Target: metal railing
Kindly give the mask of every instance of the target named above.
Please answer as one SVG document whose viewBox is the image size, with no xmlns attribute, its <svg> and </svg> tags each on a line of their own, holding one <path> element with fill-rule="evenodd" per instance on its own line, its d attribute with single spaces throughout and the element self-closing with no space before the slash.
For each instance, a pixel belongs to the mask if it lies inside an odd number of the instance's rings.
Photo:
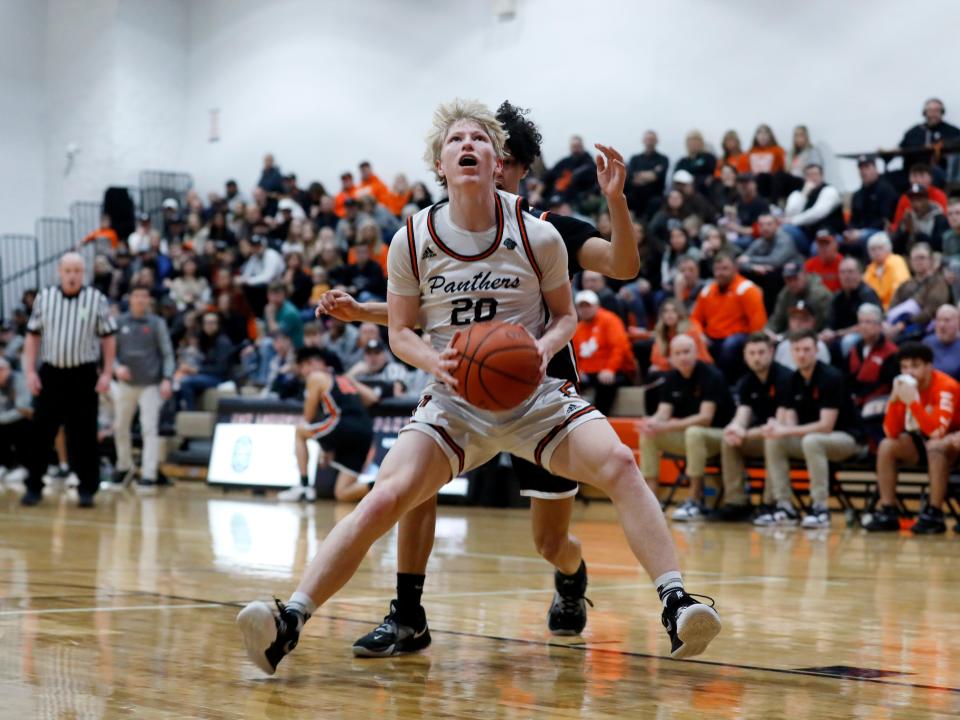
<svg viewBox="0 0 960 720">
<path fill-rule="evenodd" d="M 13 308 L 20 303 L 21 296 L 25 290 L 39 287 L 39 263 L 37 238 L 31 235 L 3 234 L 0 238 L 0 317 L 6 318 L 12 315 Z"/>
</svg>

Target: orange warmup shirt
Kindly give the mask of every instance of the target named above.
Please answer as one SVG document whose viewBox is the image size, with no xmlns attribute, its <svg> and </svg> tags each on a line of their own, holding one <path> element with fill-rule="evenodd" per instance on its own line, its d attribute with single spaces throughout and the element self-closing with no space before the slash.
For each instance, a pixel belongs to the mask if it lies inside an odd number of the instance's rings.
<svg viewBox="0 0 960 720">
<path fill-rule="evenodd" d="M 919 390 L 919 400 L 907 407 L 900 399 L 891 401 L 888 405 L 883 424 L 885 434 L 893 439 L 906 431 L 918 431 L 925 437 L 931 437 L 938 429 L 946 433 L 960 428 L 960 418 L 957 411 L 960 410 L 960 384 L 948 375 L 938 370 L 932 370 L 930 385 L 924 390 Z M 913 418 L 908 418 L 907 410 Z"/>
<path fill-rule="evenodd" d="M 750 161 L 747 154 L 742 153 L 719 159 L 713 176 L 720 178 L 722 167 L 725 165 L 732 165 L 738 173 L 745 173 L 750 171 Z"/>
<path fill-rule="evenodd" d="M 112 249 L 116 250 L 119 244 L 119 239 L 115 230 L 111 228 L 100 228 L 91 232 L 83 239 L 82 244 L 87 244 L 93 242 L 102 237 L 109 241 Z"/>
<path fill-rule="evenodd" d="M 767 315 L 761 290 L 754 283 L 737 273 L 727 288 L 721 289 L 716 281 L 710 281 L 699 295 L 692 312 L 691 319 L 699 324 L 709 338 L 716 340 L 736 334 L 746 334 L 762 331 L 767 321 Z"/>
<path fill-rule="evenodd" d="M 783 172 L 785 167 L 785 151 L 779 146 L 770 146 L 772 147 L 752 148 L 748 153 L 749 159 L 750 171 L 755 174 L 771 174 Z"/>
<path fill-rule="evenodd" d="M 629 373 L 634 369 L 634 359 L 631 345 L 622 321 L 616 314 L 599 307 L 593 321 L 587 322 L 582 320 L 578 322 L 573 340 L 579 371 L 588 374 L 595 374 L 602 370 Z"/>
</svg>

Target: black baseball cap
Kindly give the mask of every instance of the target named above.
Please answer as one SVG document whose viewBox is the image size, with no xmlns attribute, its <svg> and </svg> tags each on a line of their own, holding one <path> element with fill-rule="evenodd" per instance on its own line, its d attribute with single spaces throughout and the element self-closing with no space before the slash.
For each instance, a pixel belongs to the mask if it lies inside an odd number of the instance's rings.
<svg viewBox="0 0 960 720">
<path fill-rule="evenodd" d="M 857 163 L 858 167 L 867 164 L 871 165 L 875 165 L 876 163 L 877 156 L 872 154 L 861 154 L 857 159 Z"/>
<path fill-rule="evenodd" d="M 798 277 L 802 271 L 802 267 L 796 262 L 788 262 L 783 267 L 782 274 L 785 279 Z"/>
</svg>

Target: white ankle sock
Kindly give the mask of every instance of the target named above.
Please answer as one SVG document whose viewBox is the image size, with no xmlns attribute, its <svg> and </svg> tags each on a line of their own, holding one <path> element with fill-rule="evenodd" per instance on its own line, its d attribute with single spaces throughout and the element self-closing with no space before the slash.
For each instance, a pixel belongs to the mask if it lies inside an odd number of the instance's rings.
<svg viewBox="0 0 960 720">
<path fill-rule="evenodd" d="M 654 585 L 662 602 L 666 603 L 666 598 L 674 592 L 682 590 L 684 587 L 681 573 L 678 571 L 670 571 L 660 576 L 654 581 Z"/>
<path fill-rule="evenodd" d="M 317 606 L 307 594 L 298 591 L 293 593 L 287 603 L 287 607 L 300 613 L 306 619 L 310 617 L 316 610 Z"/>
</svg>

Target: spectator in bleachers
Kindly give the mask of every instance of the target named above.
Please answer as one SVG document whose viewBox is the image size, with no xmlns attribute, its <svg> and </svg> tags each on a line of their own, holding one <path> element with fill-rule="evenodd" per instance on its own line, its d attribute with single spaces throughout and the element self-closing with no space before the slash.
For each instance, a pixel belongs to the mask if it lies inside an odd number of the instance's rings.
<svg viewBox="0 0 960 720">
<path fill-rule="evenodd" d="M 716 256 L 713 267 L 714 280 L 708 283 L 700 293 L 690 316 L 704 329 L 712 356 L 729 381 L 734 380 L 741 374 L 743 345 L 748 335 L 763 328 L 767 319 L 762 293 L 755 284 L 738 274 L 734 260 L 730 255 L 722 253 Z"/>
<path fill-rule="evenodd" d="M 894 382 L 883 424 L 885 436 L 878 448 L 876 466 L 880 506 L 864 526 L 868 531 L 896 531 L 900 529 L 896 492 L 899 465 L 924 466 L 928 465 L 927 452 L 930 441 L 941 441 L 945 436 L 960 429 L 960 417 L 956 412 L 960 405 L 960 384 L 946 374 L 933 368 L 933 353 L 929 347 L 912 341 L 903 345 L 898 354 L 900 374 Z M 941 533 L 945 531 L 942 508 L 946 487 L 946 477 L 940 488 L 934 484 L 935 464 L 944 458 L 936 458 L 931 465 L 931 498 L 913 527 L 914 534 Z"/>
<path fill-rule="evenodd" d="M 858 308 L 856 334 L 858 338 L 844 357 L 844 365 L 847 375 L 847 386 L 853 395 L 856 404 L 864 416 L 874 416 L 878 414 L 872 404 L 874 400 L 882 403 L 889 393 L 892 381 L 897 371 L 896 355 L 898 351 L 897 346 L 886 337 L 882 330 L 883 313 L 878 304 L 865 303 Z"/>
<path fill-rule="evenodd" d="M 658 135 L 652 130 L 647 130 L 643 136 L 644 151 L 629 158 L 627 167 L 629 181 L 627 194 L 631 210 L 639 216 L 648 216 L 655 212 L 666 185 L 666 178 L 669 167 L 669 159 L 657 151 Z"/>
<path fill-rule="evenodd" d="M 582 137 L 578 135 L 571 136 L 569 147 L 571 153 L 559 161 L 546 173 L 545 179 L 548 195 L 560 194 L 566 201 L 575 202 L 581 193 L 595 185 L 595 163 L 591 155 L 586 151 Z M 662 183 L 659 190 L 662 192 Z"/>
<path fill-rule="evenodd" d="M 147 213 L 140 213 L 138 216 L 138 221 L 134 232 L 129 235 L 127 239 L 127 245 L 131 254 L 136 256 L 145 251 L 151 245 L 151 237 L 156 233 L 152 226 L 151 216 Z"/>
<path fill-rule="evenodd" d="M 939 204 L 931 202 L 928 186 L 913 183 L 907 191 L 910 207 L 905 211 L 892 239 L 894 251 L 900 254 L 905 254 L 918 242 L 928 243 L 934 250 L 941 251 L 943 234 L 948 228 L 948 222 Z"/>
<path fill-rule="evenodd" d="M 297 206 L 292 209 L 294 216 L 301 219 L 307 217 L 307 213 L 310 203 L 310 197 L 308 192 L 299 187 L 296 173 L 289 173 L 283 179 L 283 194 Z"/>
<path fill-rule="evenodd" d="M 937 309 L 934 325 L 934 333 L 924 338 L 923 343 L 932 349 L 933 355 L 933 364 L 936 369 L 954 378 L 960 378 L 960 311 L 954 304 L 944 304 Z"/>
<path fill-rule="evenodd" d="M 924 242 L 917 242 L 910 251 L 910 265 L 914 275 L 900 285 L 895 292 L 890 304 L 885 332 L 892 340 L 912 338 L 919 339 L 926 333 L 926 328 L 935 315 L 940 306 L 951 301 L 951 291 L 942 273 L 934 269 L 933 253 L 929 245 Z"/>
<path fill-rule="evenodd" d="M 737 176 L 737 186 L 738 197 L 735 207 L 735 215 L 726 216 L 728 220 L 725 229 L 736 233 L 738 237 L 737 244 L 743 247 L 748 246 L 754 237 L 754 226 L 762 215 L 770 213 L 771 206 L 769 200 L 759 194 L 756 176 L 751 173 L 742 173 Z"/>
<path fill-rule="evenodd" d="M 700 276 L 707 277 L 712 276 L 713 260 L 718 253 L 725 252 L 734 256 L 739 256 L 740 248 L 731 242 L 720 228 L 713 224 L 704 224 L 699 231 L 700 245 Z"/>
<path fill-rule="evenodd" d="M 312 276 L 305 271 L 303 255 L 299 252 L 292 252 L 285 256 L 285 262 L 286 268 L 282 277 L 282 281 L 285 285 L 290 302 L 300 311 L 305 311 L 307 320 L 312 316 L 312 310 L 308 309 L 304 310 L 308 305 L 314 286 Z"/>
<path fill-rule="evenodd" d="M 599 297 L 601 307 L 613 313 L 626 323 L 626 311 L 620 299 L 607 285 L 606 277 L 600 273 L 589 270 L 583 270 L 580 275 L 580 285 L 582 290 L 591 290 Z"/>
<path fill-rule="evenodd" d="M 294 351 L 303 346 L 303 322 L 297 309 L 287 298 L 287 286 L 281 279 L 271 283 L 268 289 L 267 300 L 264 310 L 264 318 L 267 334 L 272 335 L 275 331 L 280 330 L 292 341 Z"/>
<path fill-rule="evenodd" d="M 699 248 L 693 245 L 686 229 L 681 225 L 674 225 L 669 232 L 669 240 L 661 259 L 660 277 L 664 295 L 675 293 L 674 282 L 679 273 L 679 258 L 691 258 L 696 262 L 699 258 Z"/>
<path fill-rule="evenodd" d="M 373 172 L 371 163 L 367 161 L 363 161 L 359 163 L 358 169 L 360 176 L 360 182 L 357 189 L 357 197 L 371 196 L 380 204 L 385 205 L 390 201 L 390 191 L 378 176 Z"/>
<path fill-rule="evenodd" d="M 699 431 L 708 434 L 716 445 L 707 447 L 709 452 L 714 452 L 713 447 L 719 447 L 723 485 L 723 503 L 715 512 L 715 519 L 728 522 L 743 521 L 751 518 L 754 511 L 744 491 L 744 458 L 760 458 L 764 456 L 763 426 L 775 416 L 778 397 L 786 394 L 793 372 L 773 361 L 772 340 L 765 333 L 756 333 L 750 336 L 744 349 L 745 360 L 748 370 L 735 386 L 734 397 L 737 405 L 734 417 L 718 434 L 715 430 Z M 766 483 L 759 514 L 767 513 L 774 503 L 772 484 Z"/>
<path fill-rule="evenodd" d="M 687 315 L 691 311 L 699 294 L 705 286 L 705 282 L 700 276 L 700 264 L 693 255 L 684 255 L 677 259 L 677 271 L 673 281 L 673 297 L 683 305 Z"/>
<path fill-rule="evenodd" d="M 800 251 L 806 255 L 818 229 L 824 228 L 835 234 L 841 234 L 845 227 L 841 195 L 834 186 L 826 184 L 823 177 L 823 168 L 819 165 L 811 164 L 805 168 L 804 175 L 805 181 L 802 189 L 796 190 L 789 195 L 784 210 L 784 226 L 794 239 Z"/>
<path fill-rule="evenodd" d="M 263 387 L 261 396 L 278 396 L 283 397 L 289 395 L 288 388 L 295 386 L 298 381 L 295 362 L 296 349 L 292 340 L 282 329 L 278 328 L 270 332 L 264 343 L 270 347 L 269 358 L 261 375 L 256 382 Z"/>
<path fill-rule="evenodd" d="M 356 347 L 359 333 L 358 327 L 329 316 L 325 321 L 327 331 L 326 346 L 340 357 L 345 369 L 351 367 L 350 356 Z M 362 358 L 362 346 L 358 355 L 357 359 Z M 376 337 L 380 337 L 378 329 Z"/>
<path fill-rule="evenodd" d="M 733 167 L 737 173 L 744 173 L 749 172 L 749 157 L 743 152 L 741 142 L 738 133 L 734 130 L 729 130 L 723 136 L 721 143 L 722 154 L 715 174 L 719 176 L 723 167 L 728 165 Z"/>
<path fill-rule="evenodd" d="M 668 241 L 670 228 L 677 223 L 681 223 L 692 214 L 685 206 L 683 194 L 677 189 L 673 188 L 667 194 L 664 204 L 653 216 L 647 228 L 647 232 L 654 243 L 662 247 L 666 245 Z"/>
<path fill-rule="evenodd" d="M 260 177 L 257 182 L 257 186 L 269 194 L 274 194 L 278 195 L 283 192 L 284 188 L 283 177 L 279 167 L 275 165 L 274 156 L 268 152 L 263 159 L 263 165 Z"/>
<path fill-rule="evenodd" d="M 884 230 L 893 217 L 897 200 L 896 192 L 886 179 L 880 176 L 875 156 L 863 155 L 857 159 L 862 186 L 852 195 L 850 221 L 843 233 L 844 250 L 860 253 L 865 246 L 866 242 L 873 233 Z"/>
<path fill-rule="evenodd" d="M 703 494 L 704 467 L 690 462 L 691 458 L 688 429 L 694 426 L 724 427 L 733 415 L 733 403 L 728 386 L 721 373 L 712 366 L 697 359 L 697 349 L 694 340 L 686 335 L 678 335 L 670 342 L 670 361 L 673 368 L 666 376 L 661 392 L 661 398 L 655 414 L 640 421 L 641 439 L 641 467 L 647 482 L 654 491 L 658 488 L 660 472 L 660 452 L 667 452 L 688 457 L 687 472 L 691 479 L 689 497 L 671 516 L 676 520 L 696 520 L 704 517 Z M 707 458 L 699 455 L 705 464 Z"/>
<path fill-rule="evenodd" d="M 266 295 L 268 286 L 282 277 L 284 270 L 284 263 L 281 254 L 269 246 L 267 238 L 261 235 L 253 235 L 249 240 L 241 242 L 241 254 L 246 258 L 239 276 L 236 281 L 242 287 L 251 311 L 258 316 L 262 313 L 267 301 Z"/>
<path fill-rule="evenodd" d="M 948 201 L 946 194 L 934 184 L 933 170 L 930 165 L 922 163 L 916 163 L 909 168 L 908 181 L 903 193 L 899 196 L 891 224 L 894 229 L 899 228 L 907 212 L 911 210 L 912 203 L 909 190 L 916 184 L 927 189 L 929 200 L 932 204 L 938 205 L 943 212 L 947 211 Z"/>
<path fill-rule="evenodd" d="M 224 201 L 226 205 L 228 213 L 233 216 L 241 215 L 243 207 L 249 203 L 249 198 L 243 193 L 239 189 L 237 182 L 233 179 L 228 179 L 225 184 L 225 192 Z"/>
<path fill-rule="evenodd" d="M 828 505 L 829 493 L 829 462 L 848 460 L 860 451 L 860 421 L 850 396 L 845 389 L 842 374 L 834 368 L 817 360 L 817 336 L 812 330 L 799 333 L 791 337 L 793 357 L 797 369 L 792 375 L 787 392 L 778 396 L 776 416 L 768 421 L 763 430 L 767 482 L 772 483 L 775 508 L 757 518 L 754 524 L 761 526 L 796 525 L 800 518 L 792 503 L 792 491 L 789 460 L 793 458 L 804 460 L 809 474 L 812 505 L 802 524 L 804 528 L 828 528 L 830 524 Z"/>
<path fill-rule="evenodd" d="M 708 198 L 715 209 L 716 208 L 722 209 L 730 206 L 735 206 L 739 199 L 739 195 L 737 189 L 737 183 L 738 171 L 731 165 L 724 165 L 719 168 L 718 175 L 710 185 Z"/>
<path fill-rule="evenodd" d="M 346 376 L 357 379 L 371 387 L 380 389 L 381 397 L 398 397 L 407 394 L 407 381 L 410 371 L 405 365 L 392 357 L 383 341 L 378 338 L 367 341 L 363 349 L 363 358 L 347 370 Z"/>
<path fill-rule="evenodd" d="M 924 123 L 916 125 L 906 131 L 900 143 L 900 148 L 912 148 L 932 145 L 945 140 L 955 140 L 960 137 L 960 129 L 944 121 L 945 108 L 943 102 L 937 98 L 930 98 L 924 104 L 923 112 Z M 940 156 L 939 161 L 941 169 L 946 169 L 946 156 Z M 929 155 L 932 161 L 934 156 L 932 150 Z"/>
<path fill-rule="evenodd" d="M 810 140 L 808 128 L 804 125 L 798 125 L 794 128 L 793 137 L 793 143 L 787 169 L 791 176 L 795 179 L 794 184 L 796 188 L 802 186 L 805 168 L 811 164 L 824 166 L 824 158 L 822 153 Z"/>
<path fill-rule="evenodd" d="M 857 330 L 858 323 L 857 312 L 861 305 L 868 304 L 880 306 L 880 298 L 863 280 L 863 272 L 857 258 L 846 257 L 841 260 L 838 274 L 841 288 L 834 293 L 830 303 L 830 311 L 827 317 L 827 325 L 820 333 L 820 339 L 830 346 L 839 340 L 840 355 L 844 358 L 860 337 Z"/>
<path fill-rule="evenodd" d="M 12 367 L 11 363 L 6 357 L 0 356 L 0 482 L 19 483 L 24 481 L 28 474 L 25 468 L 29 453 L 32 449 L 31 431 L 32 427 L 33 401 L 23 374 Z"/>
<path fill-rule="evenodd" d="M 867 242 L 868 253 L 871 261 L 864 272 L 864 282 L 875 291 L 884 310 L 888 309 L 896 289 L 904 282 L 910 278 L 910 272 L 905 259 L 901 256 L 893 253 L 890 238 L 885 232 L 879 232 L 872 235 Z"/>
<path fill-rule="evenodd" d="M 333 210 L 334 214 L 339 218 L 345 217 L 347 205 L 349 200 L 353 200 L 356 196 L 357 192 L 353 174 L 348 171 L 341 174 L 340 178 L 341 182 L 341 191 L 335 196 Z"/>
<path fill-rule="evenodd" d="M 356 244 L 352 249 L 355 254 L 355 262 L 348 266 L 349 280 L 346 289 L 349 293 L 356 296 L 360 302 L 383 302 L 386 298 L 386 279 L 381 265 L 370 257 L 370 245 L 364 243 Z"/>
<path fill-rule="evenodd" d="M 956 196 L 951 199 L 947 208 L 947 220 L 949 228 L 942 233 L 941 238 L 941 243 L 943 260 L 942 263 L 945 268 L 952 260 L 955 263 L 960 263 L 960 196 Z"/>
<path fill-rule="evenodd" d="M 751 242 L 737 259 L 739 267 L 742 272 L 760 276 L 770 275 L 774 280 L 771 288 L 779 284 L 778 280 L 785 265 L 789 262 L 797 263 L 802 261 L 802 257 L 799 253 L 791 236 L 781 228 L 779 228 L 775 217 L 769 213 L 769 208 L 757 218 L 758 236 Z"/>
<path fill-rule="evenodd" d="M 815 329 L 820 330 L 825 326 L 832 298 L 832 294 L 821 283 L 819 276 L 808 274 L 798 262 L 788 262 L 783 268 L 782 273 L 784 286 L 777 296 L 774 310 L 767 324 L 767 329 L 774 334 L 781 334 L 787 330 L 789 310 L 800 301 L 804 301 L 806 307 L 812 314 L 815 321 Z"/>
<path fill-rule="evenodd" d="M 687 154 L 677 162 L 676 171 L 683 170 L 691 174 L 695 180 L 695 186 L 698 192 L 705 194 L 713 178 L 717 163 L 716 156 L 706 150 L 703 136 L 699 130 L 690 130 L 685 139 Z"/>
<path fill-rule="evenodd" d="M 336 226 L 335 230 L 337 245 L 341 251 L 345 251 L 355 243 L 357 231 L 360 223 L 360 204 L 358 200 L 353 198 L 349 198 L 344 203 L 343 214 Z"/>
<path fill-rule="evenodd" d="M 778 144 L 770 125 L 760 124 L 756 130 L 751 147 L 748 152 L 748 156 L 750 172 L 756 177 L 760 194 L 769 198 L 776 198 L 782 195 L 779 188 L 782 184 L 781 177 L 785 173 L 786 159 L 786 154 L 783 148 Z"/>
<path fill-rule="evenodd" d="M 174 376 L 174 382 L 178 406 L 183 409 L 193 411 L 197 409 L 199 396 L 208 389 L 214 388 L 228 380 L 233 346 L 220 329 L 219 315 L 209 312 L 203 315 L 200 332 L 195 336 L 197 353 L 193 362 L 187 361 L 181 362 Z"/>
<path fill-rule="evenodd" d="M 211 294 L 210 286 L 205 278 L 199 276 L 197 262 L 193 257 L 189 257 L 183 262 L 179 276 L 166 282 L 170 297 L 176 302 L 178 309 L 182 310 L 189 306 L 200 304 L 205 305 L 210 302 Z"/>
<path fill-rule="evenodd" d="M 111 219 L 109 215 L 105 213 L 101 215 L 99 227 L 86 235 L 76 249 L 79 251 L 83 245 L 93 243 L 97 253 L 109 254 L 116 250 L 119 244 L 119 239 L 116 232 L 112 227 Z"/>
<path fill-rule="evenodd" d="M 695 342 L 697 359 L 708 364 L 713 364 L 713 359 L 706 345 L 702 329 L 696 321 L 690 319 L 683 305 L 675 299 L 668 298 L 661 303 L 657 322 L 653 332 L 648 371 L 646 377 L 648 385 L 658 377 L 667 373 L 671 370 L 669 355 L 670 344 L 673 338 L 682 334 L 691 337 Z M 655 410 L 655 402 L 651 411 Z"/>
<path fill-rule="evenodd" d="M 799 332 L 812 331 L 816 329 L 816 319 L 811 309 L 803 299 L 796 301 L 788 310 L 788 316 L 787 337 L 779 342 L 774 353 L 774 361 L 792 371 L 797 369 L 793 359 L 792 348 L 789 338 Z M 817 339 L 817 360 L 827 364 L 831 363 L 831 356 L 828 346 L 822 340 Z"/>
<path fill-rule="evenodd" d="M 712 220 L 716 214 L 715 210 L 708 200 L 697 190 L 694 175 L 686 170 L 677 170 L 672 177 L 673 187 L 679 190 L 683 196 L 686 209 L 703 221 Z"/>
<path fill-rule="evenodd" d="M 594 406 L 605 415 L 609 415 L 617 396 L 619 388 L 630 383 L 635 370 L 635 363 L 630 343 L 622 320 L 615 314 L 600 307 L 600 300 L 596 293 L 590 290 L 582 290 L 574 297 L 579 320 L 572 340 L 583 387 L 594 389 Z"/>
<path fill-rule="evenodd" d="M 353 334 L 353 341 L 347 347 L 339 346 L 334 348 L 342 359 L 346 369 L 350 370 L 364 359 L 365 348 L 373 340 L 382 340 L 379 327 L 375 324 L 370 322 L 365 322 L 357 326 L 348 326 L 357 331 Z M 388 349 L 387 355 L 392 359 Z"/>
<path fill-rule="evenodd" d="M 822 229 L 817 232 L 815 239 L 816 247 L 816 255 L 806 260 L 804 264 L 805 271 L 809 274 L 818 276 L 823 284 L 832 294 L 840 290 L 839 268 L 843 258 L 838 251 L 837 237 L 827 229 Z"/>
</svg>

